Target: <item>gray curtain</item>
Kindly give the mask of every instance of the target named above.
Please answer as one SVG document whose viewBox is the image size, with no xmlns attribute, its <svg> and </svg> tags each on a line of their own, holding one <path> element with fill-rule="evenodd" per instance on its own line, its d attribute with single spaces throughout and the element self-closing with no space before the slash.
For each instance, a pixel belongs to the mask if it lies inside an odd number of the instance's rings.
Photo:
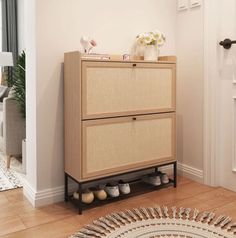
<svg viewBox="0 0 236 238">
<path fill-rule="evenodd" d="M 13 57 L 14 65 L 16 64 L 18 56 L 18 39 L 17 34 L 18 36 L 17 23 L 17 0 L 2 0 L 2 51 L 12 52 L 13 53 Z M 11 81 L 12 80 L 12 76 L 13 72 L 12 73 L 12 68 L 8 68 L 7 71 L 8 77 Z"/>
</svg>

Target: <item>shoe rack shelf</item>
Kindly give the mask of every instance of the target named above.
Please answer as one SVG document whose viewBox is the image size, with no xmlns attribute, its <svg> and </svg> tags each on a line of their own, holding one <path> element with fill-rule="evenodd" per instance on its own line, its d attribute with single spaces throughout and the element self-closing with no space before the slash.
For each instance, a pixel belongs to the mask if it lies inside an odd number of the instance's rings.
<svg viewBox="0 0 236 238">
<path fill-rule="evenodd" d="M 177 185 L 177 162 L 171 162 L 173 163 L 169 163 L 148 168 L 124 173 L 117 175 L 102 178 L 83 182 L 76 181 L 76 180 L 67 174 L 65 172 L 65 201 L 70 201 L 75 204 L 75 205 L 78 209 L 79 214 L 82 214 L 83 211 L 89 209 L 99 206 L 100 206 L 132 197 L 150 192 L 171 186 L 176 187 Z M 110 180 L 119 180 L 119 177 L 122 176 L 129 174 L 134 174 L 138 172 L 148 170 L 148 173 L 150 173 L 150 169 L 154 169 L 156 173 L 160 168 L 164 166 L 169 166 L 167 165 L 172 165 L 173 173 L 173 177 L 171 180 L 169 177 L 169 183 L 165 184 L 162 184 L 158 186 L 151 185 L 147 183 L 142 180 L 143 176 L 140 176 L 140 177 L 133 180 L 128 181 L 129 185 L 130 183 L 131 192 L 128 194 L 121 194 L 117 197 L 110 197 L 108 196 L 106 200 L 102 200 L 95 199 L 92 203 L 88 204 L 83 203 L 82 200 L 82 193 L 84 186 L 85 188 L 88 183 L 94 182 L 99 183 L 99 181 L 101 181 L 105 179 Z M 78 186 L 79 199 L 75 199 L 73 198 L 73 194 L 70 194 L 68 190 L 68 180 L 69 178 L 76 182 Z"/>
</svg>

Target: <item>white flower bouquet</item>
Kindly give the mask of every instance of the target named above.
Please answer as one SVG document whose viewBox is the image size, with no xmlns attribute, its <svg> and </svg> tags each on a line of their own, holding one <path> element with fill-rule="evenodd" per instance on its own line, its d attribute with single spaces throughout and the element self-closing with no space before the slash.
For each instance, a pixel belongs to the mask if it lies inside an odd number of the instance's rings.
<svg viewBox="0 0 236 238">
<path fill-rule="evenodd" d="M 141 34 L 139 34 L 136 38 L 137 44 L 143 46 L 154 45 L 158 47 L 162 46 L 165 42 L 166 38 L 165 38 L 164 34 L 157 30 L 155 30 L 153 31 Z"/>
</svg>

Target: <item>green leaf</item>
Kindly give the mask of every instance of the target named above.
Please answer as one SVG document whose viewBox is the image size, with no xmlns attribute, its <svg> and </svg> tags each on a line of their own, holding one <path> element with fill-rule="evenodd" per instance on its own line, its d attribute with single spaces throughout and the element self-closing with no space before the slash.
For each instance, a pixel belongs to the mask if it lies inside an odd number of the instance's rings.
<svg viewBox="0 0 236 238">
<path fill-rule="evenodd" d="M 26 115 L 26 111 L 25 92 L 25 58 L 26 56 L 24 50 L 21 55 L 19 55 L 17 63 L 15 67 L 13 67 L 13 75 L 11 84 L 14 89 L 14 94 L 13 96 L 14 98 L 19 104 L 22 115 L 25 119 Z"/>
</svg>

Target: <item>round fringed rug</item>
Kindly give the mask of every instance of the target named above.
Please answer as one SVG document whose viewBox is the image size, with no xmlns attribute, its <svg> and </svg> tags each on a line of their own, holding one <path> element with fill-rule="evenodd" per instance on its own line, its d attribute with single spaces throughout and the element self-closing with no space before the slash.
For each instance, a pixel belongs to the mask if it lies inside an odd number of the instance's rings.
<svg viewBox="0 0 236 238">
<path fill-rule="evenodd" d="M 219 237 L 224 238 L 236 238 L 236 223 L 232 223 L 232 218 L 223 215 L 218 217 L 217 218 L 213 212 L 200 212 L 196 209 L 192 210 L 189 208 L 179 208 L 173 207 L 170 209 L 165 206 L 162 207 L 159 206 L 151 208 L 143 208 L 128 210 L 121 212 L 111 214 L 94 221 L 91 225 L 87 225 L 76 234 L 70 237 L 73 238 L 129 238 L 166 238 L 215 238 Z"/>
</svg>

